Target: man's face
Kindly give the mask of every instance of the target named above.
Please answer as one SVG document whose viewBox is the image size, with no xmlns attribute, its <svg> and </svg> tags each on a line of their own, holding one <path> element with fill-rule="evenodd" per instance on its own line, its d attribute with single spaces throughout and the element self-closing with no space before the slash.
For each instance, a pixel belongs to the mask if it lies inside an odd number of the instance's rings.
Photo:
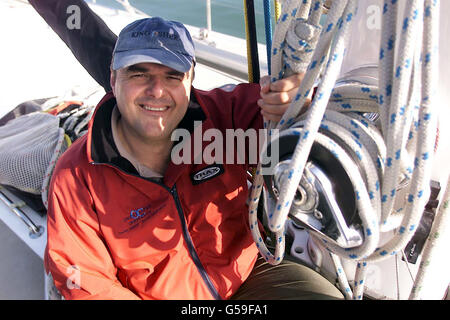
<svg viewBox="0 0 450 320">
<path fill-rule="evenodd" d="M 121 116 L 121 126 L 124 134 L 129 138 L 138 139 L 142 142 L 149 143 L 157 141 L 170 141 L 171 134 L 184 116 L 188 107 L 193 74 L 193 69 L 184 74 L 165 66 L 153 63 L 141 63 L 111 72 L 111 85 Z"/>
</svg>

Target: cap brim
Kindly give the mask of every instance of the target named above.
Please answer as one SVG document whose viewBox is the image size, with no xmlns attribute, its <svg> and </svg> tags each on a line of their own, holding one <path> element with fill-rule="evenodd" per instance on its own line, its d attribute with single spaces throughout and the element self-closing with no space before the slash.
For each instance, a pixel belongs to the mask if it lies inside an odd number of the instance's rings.
<svg viewBox="0 0 450 320">
<path fill-rule="evenodd" d="M 140 63 L 155 63 L 163 65 L 171 68 L 177 71 L 185 73 L 189 71 L 192 66 L 193 61 L 188 57 L 182 54 L 167 50 L 155 49 L 141 49 L 129 51 L 117 52 L 114 54 L 113 70 L 116 70 Z"/>
</svg>

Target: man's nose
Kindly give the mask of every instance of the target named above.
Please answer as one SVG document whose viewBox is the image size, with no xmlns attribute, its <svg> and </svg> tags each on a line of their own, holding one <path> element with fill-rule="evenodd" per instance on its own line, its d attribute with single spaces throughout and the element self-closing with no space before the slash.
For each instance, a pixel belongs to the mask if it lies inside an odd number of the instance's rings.
<svg viewBox="0 0 450 320">
<path fill-rule="evenodd" d="M 146 89 L 145 90 L 146 94 L 152 96 L 156 98 L 160 98 L 164 93 L 164 84 L 162 80 L 160 78 L 156 77 L 151 77 L 147 83 Z"/>
</svg>

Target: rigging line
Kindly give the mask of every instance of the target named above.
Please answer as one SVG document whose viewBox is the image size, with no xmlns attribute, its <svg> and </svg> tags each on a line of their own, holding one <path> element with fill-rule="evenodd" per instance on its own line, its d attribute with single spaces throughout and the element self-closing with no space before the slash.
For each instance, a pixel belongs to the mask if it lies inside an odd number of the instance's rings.
<svg viewBox="0 0 450 320">
<path fill-rule="evenodd" d="M 404 249 L 403 249 L 401 250 L 400 250 L 402 254 L 402 256 L 406 265 L 406 267 L 408 271 L 412 281 L 414 284 L 415 279 L 409 266 L 409 265 L 406 255 L 404 251 Z"/>
<path fill-rule="evenodd" d="M 271 58 L 272 36 L 272 30 L 271 9 L 271 0 L 264 0 L 263 4 L 264 6 L 264 15 L 265 29 L 266 47 L 267 57 L 268 69 L 268 73 L 270 76 L 271 68 Z"/>
<path fill-rule="evenodd" d="M 397 298 L 397 300 L 400 300 L 400 291 L 399 274 L 399 269 L 398 258 L 398 254 L 396 254 L 395 257 L 395 262 L 396 280 Z"/>
<path fill-rule="evenodd" d="M 249 82 L 255 83 L 259 83 L 260 76 L 260 72 L 257 41 L 256 26 L 254 4 L 254 0 L 244 0 L 245 21 L 246 29 L 247 48 L 248 68 L 248 78 Z"/>
<path fill-rule="evenodd" d="M 278 0 L 274 0 L 274 5 L 275 17 L 275 21 L 279 21 L 278 20 L 281 14 L 281 5 L 279 1 Z"/>
</svg>

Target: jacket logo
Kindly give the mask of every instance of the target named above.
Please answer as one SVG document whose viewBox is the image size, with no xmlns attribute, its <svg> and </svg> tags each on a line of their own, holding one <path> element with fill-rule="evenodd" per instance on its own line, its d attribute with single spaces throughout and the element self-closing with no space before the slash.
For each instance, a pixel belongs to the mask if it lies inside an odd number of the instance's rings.
<svg viewBox="0 0 450 320">
<path fill-rule="evenodd" d="M 132 230 L 145 222 L 157 213 L 167 205 L 163 204 L 158 207 L 154 207 L 150 205 L 141 208 L 133 209 L 126 216 L 123 221 L 126 223 L 126 228 L 120 231 L 119 230 L 119 234 L 123 234 L 128 232 Z"/>
<path fill-rule="evenodd" d="M 191 179 L 193 184 L 196 185 L 211 179 L 223 173 L 224 169 L 222 165 L 218 164 L 213 164 L 195 173 L 191 174 Z"/>
</svg>

